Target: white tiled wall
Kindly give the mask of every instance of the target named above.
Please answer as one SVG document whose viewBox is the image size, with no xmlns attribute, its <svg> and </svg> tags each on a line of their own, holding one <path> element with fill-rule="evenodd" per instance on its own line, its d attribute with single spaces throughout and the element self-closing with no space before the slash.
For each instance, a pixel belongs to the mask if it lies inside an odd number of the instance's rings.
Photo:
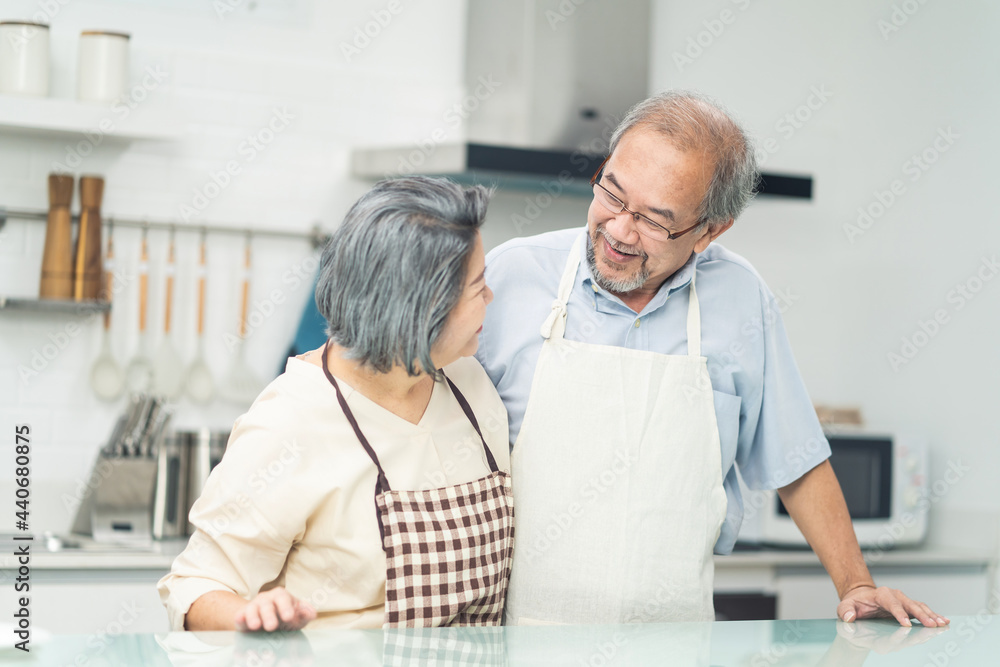
<svg viewBox="0 0 1000 667">
<path fill-rule="evenodd" d="M 206 2 L 148 2 L 75 0 L 48 4 L 58 8 L 51 22 L 52 97 L 74 96 L 76 40 L 80 30 L 98 28 L 131 32 L 132 83 L 139 84 L 148 66 L 168 74 L 133 113 L 166 107 L 183 128 L 176 142 L 128 141 L 106 136 L 73 171 L 105 176 L 104 215 L 177 221 L 177 273 L 173 321 L 174 339 L 186 362 L 194 356 L 196 234 L 189 230 L 201 222 L 306 231 L 318 222 L 329 230 L 369 184 L 347 177 L 350 147 L 417 141 L 439 127 L 452 134 L 461 131 L 443 123 L 445 111 L 461 99 L 464 3 L 459 0 L 419 3 L 400 0 L 390 21 L 376 30 L 371 23 L 390 3 L 277 0 Z M 4 469 L 13 454 L 13 423 L 30 423 L 33 431 L 33 530 L 66 531 L 73 517 L 60 499 L 86 477 L 93 459 L 125 402 L 101 403 L 89 388 L 89 369 L 101 346 L 101 318 L 0 312 L 0 459 Z M 311 289 L 310 278 L 296 281 L 293 272 L 314 254 L 305 240 L 254 239 L 251 310 L 278 289 L 282 300 L 246 342 L 249 363 L 263 380 L 277 375 Z M 39 209 L 47 207 L 46 177 L 56 163 L 63 163 L 85 137 L 32 134 L 0 129 L 0 206 Z M 218 234 L 208 236 L 208 304 L 206 343 L 211 369 L 220 383 L 233 362 L 223 336 L 236 331 L 243 238 Z M 11 219 L 0 235 L 0 295 L 31 297 L 37 294 L 45 224 Z M 113 310 L 112 341 L 118 361 L 124 364 L 136 352 L 138 315 L 136 273 L 140 236 L 136 229 L 115 229 L 115 250 L 124 279 Z M 150 350 L 156 352 L 162 337 L 166 232 L 150 231 Z M 176 426 L 226 428 L 247 407 L 218 400 L 204 409 L 183 399 L 177 404 Z M 229 160 L 238 160 L 242 169 L 198 217 L 184 224 L 179 213 Z M 251 162 L 240 150 L 241 141 L 265 128 L 277 110 L 293 118 Z M 3 2 L 0 18 L 33 19 L 45 2 Z M 341 45 L 366 28 L 377 33 L 366 47 L 348 59 Z M 219 17 L 213 7 L 222 3 L 235 9 Z M 3 476 L 0 497 L 9 497 L 10 480 Z"/>
</svg>

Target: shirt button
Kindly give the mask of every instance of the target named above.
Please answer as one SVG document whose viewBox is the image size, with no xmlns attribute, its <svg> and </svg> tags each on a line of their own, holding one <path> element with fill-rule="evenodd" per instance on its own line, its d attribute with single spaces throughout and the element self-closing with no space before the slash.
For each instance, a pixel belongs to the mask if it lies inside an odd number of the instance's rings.
<svg viewBox="0 0 1000 667">
<path fill-rule="evenodd" d="M 599 292 L 598 287 L 596 284 L 592 283 L 592 288 L 595 293 Z"/>
<path fill-rule="evenodd" d="M 635 328 L 639 328 L 641 320 L 637 319 L 634 324 Z"/>
</svg>

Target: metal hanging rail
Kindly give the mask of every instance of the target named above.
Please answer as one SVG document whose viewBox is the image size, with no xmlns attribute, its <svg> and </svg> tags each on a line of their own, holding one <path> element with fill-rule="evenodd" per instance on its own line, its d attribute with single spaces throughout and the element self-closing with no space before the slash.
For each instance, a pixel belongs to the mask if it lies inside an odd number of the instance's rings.
<svg viewBox="0 0 1000 667">
<path fill-rule="evenodd" d="M 144 229 L 155 229 L 209 233 L 259 236 L 279 238 L 302 239 L 309 241 L 313 249 L 324 246 L 329 237 L 329 233 L 323 231 L 317 223 L 309 232 L 229 226 L 217 224 L 195 224 L 148 220 L 128 219 L 102 213 L 102 224 L 109 224 L 119 227 L 128 227 Z M 2 231 L 8 219 L 47 221 L 49 211 L 40 209 L 27 209 L 5 208 L 0 205 L 0 231 Z M 74 221 L 79 221 L 78 213 L 72 216 Z"/>
</svg>

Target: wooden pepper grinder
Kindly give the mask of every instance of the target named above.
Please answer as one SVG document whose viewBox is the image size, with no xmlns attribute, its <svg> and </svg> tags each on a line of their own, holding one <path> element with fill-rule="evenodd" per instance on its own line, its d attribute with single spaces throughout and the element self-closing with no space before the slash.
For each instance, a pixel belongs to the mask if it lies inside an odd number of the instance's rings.
<svg viewBox="0 0 1000 667">
<path fill-rule="evenodd" d="M 73 299 L 73 253 L 71 215 L 70 210 L 74 187 L 74 176 L 54 173 L 48 176 L 48 184 L 50 204 L 43 255 L 39 295 L 43 299 Z"/>
<path fill-rule="evenodd" d="M 74 270 L 74 299 L 78 301 L 99 299 L 102 285 L 101 234 L 100 208 L 102 203 L 104 179 L 97 176 L 81 176 L 79 186 L 81 206 L 80 223 L 77 242 Z"/>
</svg>

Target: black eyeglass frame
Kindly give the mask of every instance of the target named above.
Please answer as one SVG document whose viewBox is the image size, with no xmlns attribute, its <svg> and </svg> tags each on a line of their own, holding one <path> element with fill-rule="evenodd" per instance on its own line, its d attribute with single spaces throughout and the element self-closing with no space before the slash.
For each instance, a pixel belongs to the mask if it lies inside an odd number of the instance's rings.
<svg viewBox="0 0 1000 667">
<path fill-rule="evenodd" d="M 704 224 L 706 220 L 700 220 L 694 225 L 678 232 L 672 232 L 663 226 L 643 214 L 628 209 L 620 198 L 611 192 L 600 183 L 599 180 L 605 166 L 611 156 L 609 155 L 602 162 L 590 180 L 590 185 L 599 187 L 622 207 L 617 213 L 627 212 L 633 216 L 633 220 L 637 221 L 638 218 L 642 218 L 654 227 L 659 229 L 666 233 L 668 240 L 674 240 L 694 230 Z"/>
</svg>

